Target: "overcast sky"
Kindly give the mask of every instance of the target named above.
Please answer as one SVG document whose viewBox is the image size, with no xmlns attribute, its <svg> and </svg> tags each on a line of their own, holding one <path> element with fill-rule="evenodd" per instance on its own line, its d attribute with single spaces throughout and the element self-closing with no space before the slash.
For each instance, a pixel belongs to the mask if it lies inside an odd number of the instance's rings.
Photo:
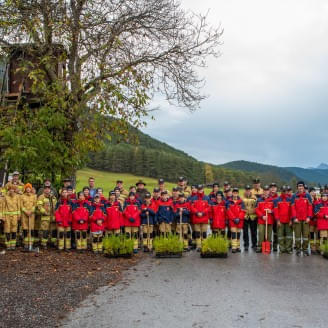
<svg viewBox="0 0 328 328">
<path fill-rule="evenodd" d="M 221 58 L 209 60 L 207 69 L 201 71 L 207 82 L 204 91 L 210 97 L 201 103 L 201 107 L 195 114 L 164 104 L 155 116 L 156 120 L 150 122 L 144 132 L 190 154 L 198 159 L 213 163 L 222 163 L 234 160 L 246 160 L 283 166 L 316 166 L 322 162 L 328 162 L 328 119 L 328 0 L 182 0 L 183 7 L 203 14 L 210 8 L 209 19 L 214 26 L 221 23 L 224 29 L 222 52 Z"/>
</svg>

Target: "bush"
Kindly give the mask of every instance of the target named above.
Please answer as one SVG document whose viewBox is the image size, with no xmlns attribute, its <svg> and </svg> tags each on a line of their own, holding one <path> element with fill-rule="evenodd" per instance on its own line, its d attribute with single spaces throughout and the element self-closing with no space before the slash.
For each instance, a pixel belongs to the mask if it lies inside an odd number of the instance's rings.
<svg viewBox="0 0 328 328">
<path fill-rule="evenodd" d="M 183 252 L 183 243 L 178 236 L 174 235 L 170 235 L 167 237 L 156 237 L 153 242 L 153 246 L 155 250 L 156 253 L 179 253 Z"/>
<path fill-rule="evenodd" d="M 213 235 L 207 238 L 208 239 L 203 240 L 202 245 L 201 252 L 205 254 L 224 254 L 228 253 L 228 249 L 229 245 L 228 246 L 228 241 L 225 237 L 219 236 L 213 236 Z"/>
<path fill-rule="evenodd" d="M 103 238 L 103 241 L 104 253 L 108 255 L 115 256 L 124 255 L 133 253 L 133 244 L 134 244 L 133 240 L 125 238 L 124 236 L 107 236 Z"/>
</svg>

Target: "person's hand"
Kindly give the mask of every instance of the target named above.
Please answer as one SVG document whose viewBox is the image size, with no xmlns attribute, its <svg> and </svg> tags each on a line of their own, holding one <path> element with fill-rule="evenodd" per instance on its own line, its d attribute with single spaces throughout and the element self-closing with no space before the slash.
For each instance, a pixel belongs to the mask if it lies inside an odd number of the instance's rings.
<svg viewBox="0 0 328 328">
<path fill-rule="evenodd" d="M 103 221 L 99 219 L 99 220 L 96 221 L 97 225 L 101 226 L 103 222 Z"/>
<path fill-rule="evenodd" d="M 310 218 L 307 218 L 306 221 L 306 223 L 309 223 L 310 222 Z"/>
<path fill-rule="evenodd" d="M 295 218 L 294 223 L 299 223 L 299 221 L 300 220 L 296 219 Z"/>
<path fill-rule="evenodd" d="M 204 215 L 200 212 L 198 212 L 197 215 L 198 217 L 202 217 Z"/>
<path fill-rule="evenodd" d="M 281 227 L 279 226 L 281 226 L 281 222 L 279 221 L 277 221 L 277 226 Z"/>
</svg>

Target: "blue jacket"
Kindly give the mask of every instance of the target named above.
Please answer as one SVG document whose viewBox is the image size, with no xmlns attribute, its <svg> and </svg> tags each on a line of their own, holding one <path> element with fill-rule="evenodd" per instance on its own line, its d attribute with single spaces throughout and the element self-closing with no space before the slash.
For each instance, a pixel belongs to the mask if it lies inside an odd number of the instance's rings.
<svg viewBox="0 0 328 328">
<path fill-rule="evenodd" d="M 174 214 L 171 201 L 167 201 L 167 202 L 160 201 L 158 204 L 158 209 L 157 213 L 156 218 L 157 223 L 172 223 L 174 220 Z"/>
</svg>

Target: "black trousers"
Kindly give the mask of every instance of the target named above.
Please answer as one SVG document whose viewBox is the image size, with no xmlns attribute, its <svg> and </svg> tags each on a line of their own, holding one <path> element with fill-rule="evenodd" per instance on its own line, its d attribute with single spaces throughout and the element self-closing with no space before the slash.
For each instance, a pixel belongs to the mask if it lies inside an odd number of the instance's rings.
<svg viewBox="0 0 328 328">
<path fill-rule="evenodd" d="M 253 220 L 249 219 L 245 219 L 244 222 L 243 231 L 243 235 L 244 247 L 249 247 L 249 230 L 250 228 L 251 235 L 252 247 L 256 247 L 257 245 L 257 219 Z"/>
</svg>

